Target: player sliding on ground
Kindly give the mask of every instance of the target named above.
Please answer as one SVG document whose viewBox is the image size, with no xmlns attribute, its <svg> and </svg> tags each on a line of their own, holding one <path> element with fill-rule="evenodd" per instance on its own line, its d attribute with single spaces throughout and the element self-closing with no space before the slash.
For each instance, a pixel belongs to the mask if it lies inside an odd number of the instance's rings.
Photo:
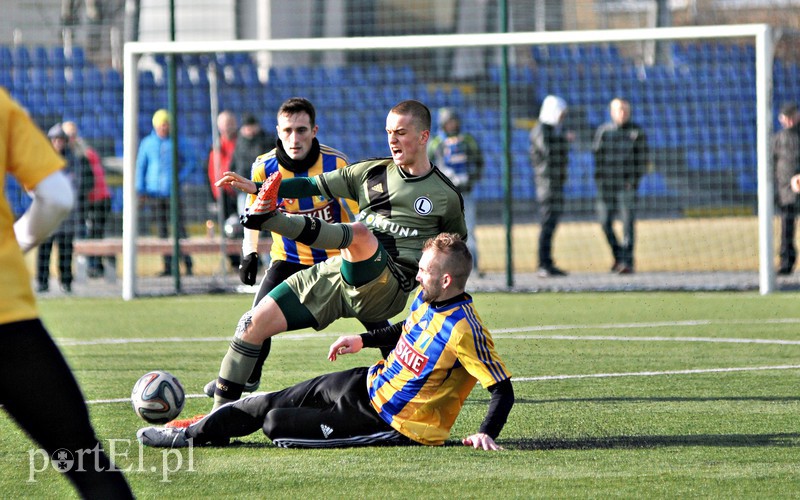
<svg viewBox="0 0 800 500">
<path fill-rule="evenodd" d="M 428 238 L 450 231 L 463 239 L 467 238 L 462 199 L 456 187 L 427 159 L 426 146 L 430 135 L 431 115 L 427 107 L 418 101 L 406 100 L 393 107 L 387 116 L 386 129 L 391 157 L 360 162 L 346 168 L 309 178 L 291 178 L 280 183 L 280 175 L 275 175 L 262 185 L 257 198 L 242 217 L 244 227 L 273 231 L 315 248 L 340 248 L 341 254 L 293 275 L 275 288 L 257 305 L 242 316 L 220 368 L 214 396 L 214 408 L 239 399 L 265 340 L 281 332 L 311 327 L 320 330 L 338 318 L 354 317 L 366 323 L 389 319 L 403 310 L 414 286 L 423 244 Z M 358 222 L 333 224 L 312 217 L 286 214 L 278 210 L 278 196 L 285 198 L 317 196 L 355 199 L 359 206 Z M 229 171 L 218 183 L 252 193 L 256 191 L 255 183 Z M 172 422 L 175 427 L 188 426 L 195 418 Z"/>
<path fill-rule="evenodd" d="M 502 449 L 494 442 L 504 426 L 514 402 L 514 394 L 509 372 L 495 350 L 491 334 L 484 328 L 465 286 L 472 267 L 472 256 L 459 235 L 448 233 L 426 241 L 416 278 L 421 287 L 405 322 L 365 334 L 341 337 L 330 346 L 328 357 L 333 362 L 340 355 L 358 352 L 364 347 L 396 346 L 387 358 L 372 365 L 323 375 L 277 392 L 254 395 L 223 406 L 187 428 L 146 427 L 139 430 L 136 437 L 145 445 L 161 447 L 182 447 L 198 444 L 226 445 L 230 438 L 248 435 L 261 429 L 277 446 L 312 448 L 388 444 L 410 444 L 441 445 L 446 441 L 464 402 L 478 380 L 491 394 L 488 412 L 478 432 L 462 439 L 464 445 L 486 450 Z"/>
</svg>

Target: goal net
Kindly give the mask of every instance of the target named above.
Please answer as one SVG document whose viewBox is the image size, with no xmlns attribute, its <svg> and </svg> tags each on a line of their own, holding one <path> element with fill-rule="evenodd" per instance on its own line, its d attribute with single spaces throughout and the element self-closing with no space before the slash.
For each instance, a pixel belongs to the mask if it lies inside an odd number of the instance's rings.
<svg viewBox="0 0 800 500">
<path fill-rule="evenodd" d="M 148 250 L 148 234 L 157 236 L 137 193 L 137 150 L 142 139 L 153 132 L 152 117 L 158 109 L 172 109 L 179 139 L 194 154 L 197 164 L 179 164 L 179 216 L 186 229 L 185 248 L 194 259 L 193 274 L 233 287 L 239 281 L 223 250 L 211 251 L 200 240 L 225 245 L 218 206 L 209 204 L 207 168 L 203 161 L 215 143 L 217 113 L 228 109 L 239 119 L 251 113 L 269 133 L 275 130 L 277 108 L 287 97 L 306 96 L 316 106 L 319 141 L 345 153 L 351 161 L 389 154 L 384 128 L 387 111 L 402 99 L 418 99 L 430 107 L 434 120 L 431 137 L 441 133 L 439 110 L 449 108 L 459 115 L 462 130 L 474 136 L 482 152 L 485 166 L 467 201 L 475 206 L 479 271 L 474 280 L 486 288 L 528 290 L 684 290 L 757 289 L 766 294 L 776 287 L 774 247 L 776 238 L 768 144 L 780 103 L 795 94 L 796 66 L 773 57 L 771 31 L 765 24 L 681 28 L 215 42 L 129 43 L 125 45 L 124 112 L 123 297 L 168 292 L 176 287 L 174 276 L 163 279 L 160 254 Z M 633 121 L 644 129 L 648 147 L 647 165 L 636 190 L 635 273 L 622 275 L 609 272 L 614 259 L 596 215 L 597 190 L 592 142 L 597 128 L 609 120 L 609 102 L 617 96 L 630 102 Z M 542 100 L 549 95 L 561 96 L 569 107 L 563 130 L 570 139 L 564 209 L 553 240 L 552 258 L 569 276 L 543 279 L 537 276 L 540 223 L 534 175 L 529 154 L 531 128 L 536 125 Z M 175 66 L 174 99 L 170 99 L 169 59 Z"/>
</svg>

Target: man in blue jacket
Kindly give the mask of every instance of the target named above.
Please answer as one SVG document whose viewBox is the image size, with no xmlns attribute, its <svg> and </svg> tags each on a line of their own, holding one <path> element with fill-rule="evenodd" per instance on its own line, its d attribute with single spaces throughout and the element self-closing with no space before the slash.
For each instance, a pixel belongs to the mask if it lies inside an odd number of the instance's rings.
<svg viewBox="0 0 800 500">
<path fill-rule="evenodd" d="M 158 237 L 167 239 L 170 216 L 170 194 L 172 182 L 172 143 L 170 139 L 170 124 L 168 111 L 161 109 L 154 113 L 152 120 L 153 132 L 142 140 L 138 148 L 136 167 L 136 190 L 140 201 L 140 222 L 139 227 L 141 233 L 149 232 L 150 222 L 154 219 L 158 227 Z M 179 139 L 178 148 L 178 167 L 190 167 L 192 163 L 190 149 Z M 170 276 L 172 272 L 172 255 L 165 255 L 162 276 Z M 185 238 L 187 234 L 178 204 L 178 238 Z M 183 255 L 187 275 L 192 275 L 192 258 L 188 255 Z M 144 219 L 141 215 L 149 212 L 151 219 Z"/>
</svg>

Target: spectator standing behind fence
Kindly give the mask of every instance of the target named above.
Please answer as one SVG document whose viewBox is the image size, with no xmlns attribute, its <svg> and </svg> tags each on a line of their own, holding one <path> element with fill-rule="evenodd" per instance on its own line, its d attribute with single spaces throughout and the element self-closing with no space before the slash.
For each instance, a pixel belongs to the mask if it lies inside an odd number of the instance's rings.
<svg viewBox="0 0 800 500">
<path fill-rule="evenodd" d="M 564 198 L 564 186 L 566 181 L 569 147 L 568 137 L 562 126 L 567 112 L 567 104 L 560 96 L 548 95 L 543 101 L 539 115 L 539 121 L 530 132 L 530 155 L 535 174 L 536 196 L 540 214 L 541 224 L 538 245 L 538 276 L 542 278 L 564 276 L 568 273 L 555 266 L 552 256 L 552 241 L 557 224 L 563 210 Z"/>
<path fill-rule="evenodd" d="M 646 171 L 648 151 L 645 133 L 640 126 L 631 121 L 631 107 L 629 102 L 621 98 L 614 98 L 609 104 L 610 121 L 597 128 L 593 144 L 597 193 L 597 215 L 611 250 L 614 261 L 610 272 L 629 274 L 634 272 L 634 252 L 636 199 L 639 182 Z M 623 231 L 621 244 L 614 231 L 613 222 L 616 212 L 622 221 Z"/>
<path fill-rule="evenodd" d="M 211 193 L 216 202 L 221 204 L 223 219 L 228 220 L 231 216 L 235 217 L 235 222 L 238 226 L 237 194 L 234 189 L 228 186 L 218 187 L 215 184 L 218 179 L 222 177 L 222 173 L 228 171 L 232 160 L 237 140 L 238 128 L 237 119 L 233 113 L 227 110 L 219 113 L 216 123 L 219 136 L 219 150 L 217 151 L 212 148 L 208 157 L 208 176 Z M 232 269 L 238 269 L 241 261 L 239 253 L 237 252 L 228 256 Z"/>
<path fill-rule="evenodd" d="M 168 238 L 170 222 L 170 194 L 172 183 L 173 162 L 169 115 L 166 110 L 160 109 L 154 113 L 152 120 L 153 132 L 141 141 L 137 155 L 136 166 L 136 190 L 141 202 L 140 215 L 148 213 L 154 218 L 158 228 L 158 237 Z M 179 137 L 178 142 L 178 158 L 179 166 L 186 167 L 181 173 L 190 171 L 192 160 L 191 151 Z M 178 237 L 184 239 L 187 235 L 179 203 L 178 208 Z M 172 275 L 172 255 L 165 255 L 162 276 Z M 192 275 L 193 265 L 191 256 L 183 255 L 187 275 Z M 140 217 L 139 232 L 147 232 L 149 221 Z"/>
<path fill-rule="evenodd" d="M 59 123 L 52 126 L 48 132 L 48 136 L 54 149 L 67 160 L 66 167 L 64 171 L 72 186 L 75 196 L 75 203 L 72 211 L 69 216 L 65 218 L 57 230 L 39 245 L 37 259 L 37 292 L 47 292 L 49 288 L 50 263 L 53 244 L 58 245 L 58 265 L 61 288 L 64 293 L 71 293 L 73 277 L 72 265 L 74 238 L 83 236 L 84 222 L 86 217 L 88 194 L 93 186 L 91 170 L 89 163 L 85 156 L 76 155 L 67 145 L 68 137 Z"/>
<path fill-rule="evenodd" d="M 253 114 L 245 114 L 243 118 L 229 170 L 237 173 L 247 179 L 251 179 L 251 169 L 254 162 L 260 155 L 275 148 L 276 144 L 276 137 L 272 134 L 268 134 L 262 127 L 258 119 Z M 238 213 L 244 213 L 245 204 L 247 199 L 247 193 L 238 193 L 237 204 Z"/>
<path fill-rule="evenodd" d="M 65 162 L 52 148 L 43 134 L 19 105 L 13 101 L 5 89 L 0 88 L 0 172 L 0 178 L 13 177 L 30 195 L 32 203 L 15 223 L 4 189 L 0 206 L 0 341 L 6 354 L 0 367 L 0 404 L 21 428 L 52 458 L 58 451 L 71 458 L 63 472 L 83 498 L 110 499 L 133 498 L 122 471 L 111 463 L 93 429 L 83 395 L 66 361 L 40 319 L 23 255 L 49 236 L 70 213 L 74 202 L 73 188 L 63 169 Z M 12 450 L 6 443 L 3 454 L 21 459 L 25 451 L 18 449 Z M 20 484 L 16 484 L 3 495 L 16 496 L 26 488 Z M 4 439 L 9 440 L 8 431 L 4 431 Z"/>
<path fill-rule="evenodd" d="M 73 153 L 79 157 L 85 157 L 91 169 L 92 177 L 91 189 L 87 196 L 85 225 L 86 229 L 86 238 L 91 239 L 102 239 L 105 234 L 105 228 L 111 209 L 111 193 L 107 185 L 104 169 L 100 155 L 80 136 L 77 124 L 71 121 L 64 121 L 62 127 L 68 138 L 68 144 Z M 102 260 L 100 256 L 89 256 L 88 261 L 88 276 L 94 278 L 104 276 Z M 108 264 L 115 268 L 115 257 L 111 256 Z"/>
<path fill-rule="evenodd" d="M 453 108 L 441 108 L 438 113 L 439 132 L 431 141 L 428 146 L 428 156 L 433 162 L 453 183 L 461 192 L 464 203 L 465 220 L 467 225 L 468 235 L 468 245 L 473 258 L 474 271 L 478 271 L 478 254 L 476 234 L 476 205 L 472 196 L 472 190 L 481 177 L 483 171 L 484 161 L 481 151 L 476 140 L 471 134 L 461 131 L 461 123 L 459 114 Z"/>
<path fill-rule="evenodd" d="M 777 198 L 781 221 L 781 240 L 779 254 L 780 261 L 778 275 L 788 275 L 792 273 L 795 265 L 797 253 L 795 243 L 795 223 L 798 210 L 798 196 L 792 189 L 790 183 L 793 176 L 800 173 L 800 116 L 797 105 L 793 103 L 787 103 L 782 106 L 778 118 L 783 129 L 773 135 L 772 142 L 772 159 L 775 172 L 775 182 Z"/>
</svg>

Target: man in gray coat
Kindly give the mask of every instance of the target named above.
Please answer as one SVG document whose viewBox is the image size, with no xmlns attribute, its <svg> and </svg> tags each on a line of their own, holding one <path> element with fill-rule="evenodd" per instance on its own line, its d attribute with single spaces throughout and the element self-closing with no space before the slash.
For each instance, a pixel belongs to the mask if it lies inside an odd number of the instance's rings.
<svg viewBox="0 0 800 500">
<path fill-rule="evenodd" d="M 634 233 L 636 198 L 639 182 L 646 171 L 648 150 L 645 134 L 640 126 L 631 121 L 631 105 L 626 99 L 615 98 L 610 102 L 609 111 L 611 121 L 602 125 L 597 129 L 593 144 L 593 149 L 595 164 L 595 180 L 597 188 L 597 210 L 598 218 L 611 250 L 614 262 L 610 271 L 621 274 L 629 274 L 634 272 Z M 616 236 L 613 227 L 613 218 L 618 212 L 624 230 L 621 239 Z"/>
<path fill-rule="evenodd" d="M 778 119 L 783 128 L 772 137 L 772 158 L 775 175 L 776 196 L 780 214 L 781 222 L 780 266 L 778 270 L 778 275 L 788 275 L 792 273 L 795 263 L 797 254 L 795 244 L 795 221 L 798 208 L 798 195 L 792 189 L 790 185 L 791 178 L 800 172 L 800 116 L 797 105 L 793 103 L 782 105 Z"/>
</svg>

